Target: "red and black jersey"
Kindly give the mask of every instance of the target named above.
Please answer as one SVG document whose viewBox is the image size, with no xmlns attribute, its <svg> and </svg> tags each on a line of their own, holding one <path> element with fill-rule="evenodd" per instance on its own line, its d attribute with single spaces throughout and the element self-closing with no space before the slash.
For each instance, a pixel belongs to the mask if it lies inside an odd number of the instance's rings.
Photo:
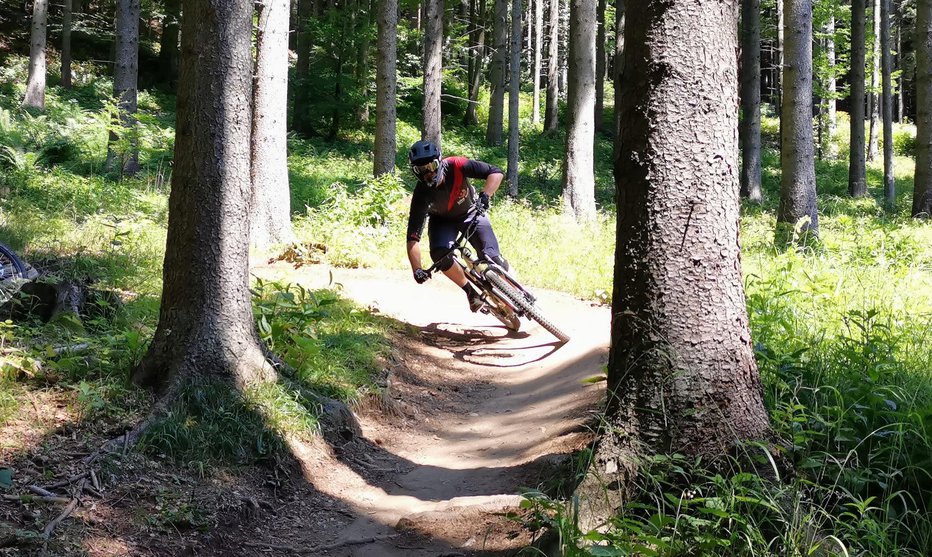
<svg viewBox="0 0 932 557">
<path fill-rule="evenodd" d="M 469 213 L 475 204 L 477 197 L 477 192 L 469 182 L 469 178 L 485 180 L 491 174 L 503 174 L 502 170 L 494 165 L 464 157 L 447 157 L 441 161 L 439 171 L 441 178 L 440 184 L 432 186 L 419 179 L 413 194 L 408 220 L 407 237 L 408 241 L 419 241 L 428 216 L 453 219 L 463 217 Z"/>
</svg>

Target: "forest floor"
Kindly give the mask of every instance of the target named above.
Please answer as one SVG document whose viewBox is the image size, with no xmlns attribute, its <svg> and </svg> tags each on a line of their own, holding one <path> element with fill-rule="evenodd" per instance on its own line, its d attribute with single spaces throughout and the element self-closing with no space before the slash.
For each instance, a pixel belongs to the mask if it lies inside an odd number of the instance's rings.
<svg viewBox="0 0 932 557">
<path fill-rule="evenodd" d="M 543 313 L 573 338 L 563 345 L 535 323 L 523 321 L 521 332 L 509 332 L 491 316 L 470 313 L 462 292 L 443 277 L 418 286 L 407 272 L 341 269 L 310 265 L 297 270 L 283 262 L 252 269 L 262 278 L 283 278 L 315 289 L 338 283 L 343 295 L 372 310 L 404 324 L 392 340 L 384 393 L 353 408 L 361 426 L 362 436 L 292 443 L 292 459 L 275 467 L 254 467 L 232 473 L 196 472 L 131 452 L 99 470 L 96 489 L 54 532 L 44 554 L 105 556 L 248 555 L 408 556 L 513 555 L 539 539 L 543 532 L 523 526 L 520 490 L 530 488 L 558 494 L 573 490 L 576 472 L 573 454 L 589 445 L 605 386 L 584 381 L 601 373 L 607 361 L 609 310 L 559 293 L 535 290 Z M 53 388 L 31 394 L 33 415 L 18 417 L 0 434 L 0 459 L 16 471 L 15 486 L 46 485 L 80 470 L 80 459 L 94 444 L 114 435 L 113 424 L 74 423 Z M 43 555 L 42 541 L 6 547 L 3 527 L 39 530 L 61 512 L 61 506 L 0 500 L 0 555 Z"/>
</svg>

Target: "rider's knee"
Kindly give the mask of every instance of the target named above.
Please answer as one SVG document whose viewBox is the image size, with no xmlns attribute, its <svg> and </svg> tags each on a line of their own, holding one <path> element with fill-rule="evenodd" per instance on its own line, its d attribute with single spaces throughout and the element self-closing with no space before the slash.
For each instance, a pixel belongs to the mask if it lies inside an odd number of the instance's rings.
<svg viewBox="0 0 932 557">
<path fill-rule="evenodd" d="M 451 268 L 454 262 L 453 257 L 448 251 L 448 249 L 441 248 L 439 249 L 432 249 L 430 254 L 433 261 L 441 260 L 438 265 L 438 269 L 443 272 Z"/>
</svg>

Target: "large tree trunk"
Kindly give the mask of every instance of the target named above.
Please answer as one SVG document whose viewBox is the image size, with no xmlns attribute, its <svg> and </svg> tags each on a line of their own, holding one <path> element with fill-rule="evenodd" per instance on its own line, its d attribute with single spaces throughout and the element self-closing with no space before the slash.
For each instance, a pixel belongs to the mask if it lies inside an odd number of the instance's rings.
<svg viewBox="0 0 932 557">
<path fill-rule="evenodd" d="M 287 156 L 288 44 L 290 5 L 289 0 L 264 0 L 257 4 L 258 27 L 257 32 L 251 156 L 252 204 L 250 236 L 251 244 L 260 248 L 293 241 Z"/>
<path fill-rule="evenodd" d="M 48 12 L 48 0 L 34 0 L 30 40 L 30 55 L 27 85 L 23 106 L 44 110 L 45 106 L 47 26 Z"/>
<path fill-rule="evenodd" d="M 647 0 L 626 13 L 624 78 L 621 97 L 621 149 L 615 164 L 615 180 L 618 193 L 612 331 L 607 387 L 609 392 L 605 428 L 584 481 L 578 490 L 583 530 L 607 517 L 622 503 L 640 458 L 654 454 L 721 456 L 745 440 L 770 440 L 771 434 L 750 337 L 739 255 L 739 197 L 737 123 L 737 1 L 712 0 Z"/>
<path fill-rule="evenodd" d="M 520 112 L 520 70 L 522 35 L 521 15 L 522 11 L 522 0 L 513 0 L 511 13 L 512 17 L 511 36 L 509 103 L 509 125 L 507 174 L 508 186 L 508 195 L 512 197 L 518 197 L 518 183 Z"/>
<path fill-rule="evenodd" d="M 486 0 L 470 0 L 470 37 L 471 51 L 468 75 L 469 91 L 468 104 L 464 118 L 464 125 L 471 126 L 478 124 L 477 107 L 483 72 L 485 51 L 486 21 Z"/>
<path fill-rule="evenodd" d="M 595 44 L 595 95 L 594 118 L 594 127 L 595 131 L 603 131 L 604 87 L 606 72 L 606 37 L 605 22 L 606 0 L 598 0 L 596 11 L 596 24 L 597 28 Z"/>
<path fill-rule="evenodd" d="M 181 15 L 181 0 L 164 0 L 165 13 L 162 20 L 162 32 L 160 40 L 159 62 L 159 72 L 167 86 L 173 91 L 177 83 L 179 58 L 179 27 Z"/>
<path fill-rule="evenodd" d="M 783 0 L 786 27 L 784 48 L 787 62 L 784 72 L 784 96 L 781 116 L 782 126 L 781 175 L 780 202 L 777 217 L 777 238 L 780 243 L 791 240 L 795 231 L 799 232 L 801 240 L 807 235 L 814 238 L 818 236 L 818 219 L 815 184 L 814 149 L 812 127 L 812 7 L 810 0 Z"/>
<path fill-rule="evenodd" d="M 923 218 L 932 218 L 932 0 L 917 0 L 914 45 L 916 56 L 916 126 L 917 130 L 916 141 L 914 185 L 912 216 Z"/>
<path fill-rule="evenodd" d="M 739 130 L 742 153 L 742 165 L 740 185 L 740 195 L 756 203 L 762 202 L 763 197 L 761 175 L 761 151 L 760 68 L 760 0 L 743 0 L 742 5 L 741 89 L 741 99 L 742 117 Z"/>
<path fill-rule="evenodd" d="M 882 92 L 884 159 L 884 195 L 886 208 L 892 211 L 895 207 L 895 186 L 893 166 L 893 134 L 892 125 L 893 121 L 892 82 L 892 59 L 890 35 L 890 0 L 877 0 L 881 3 L 880 26 L 882 61 Z"/>
<path fill-rule="evenodd" d="M 182 21 L 182 38 L 174 169 L 169 204 L 169 220 L 159 321 L 155 336 L 143 361 L 133 370 L 132 379 L 138 385 L 169 393 L 184 379 L 193 375 L 231 381 L 239 387 L 275 378 L 275 371 L 266 361 L 253 318 L 248 274 L 252 73 L 251 37 L 253 5 L 250 0 L 186 0 Z"/>
<path fill-rule="evenodd" d="M 540 101 L 541 83 L 543 36 L 544 27 L 543 22 L 543 6 L 544 0 L 533 0 L 534 4 L 534 41 L 533 78 L 532 123 L 536 125 L 540 122 Z"/>
<path fill-rule="evenodd" d="M 570 16 L 569 77 L 567 103 L 567 135 L 563 182 L 563 195 L 564 207 L 579 221 L 593 220 L 595 216 L 594 183 L 594 139 L 595 69 L 596 11 L 594 2 L 590 0 L 571 0 Z"/>
<path fill-rule="evenodd" d="M 140 0 L 119 0 L 116 4 L 115 26 L 116 34 L 113 86 L 113 95 L 117 99 L 118 123 L 110 130 L 106 167 L 111 172 L 119 172 L 123 175 L 134 176 L 139 170 L 139 151 L 136 119 L 138 90 L 137 89 L 138 69 Z"/>
<path fill-rule="evenodd" d="M 902 74 L 904 70 L 903 57 L 902 30 L 902 22 L 896 25 L 895 35 L 896 37 L 896 68 L 902 73 L 897 81 L 897 103 L 896 122 L 900 123 L 904 123 L 904 84 L 905 80 Z"/>
<path fill-rule="evenodd" d="M 865 0 L 852 0 L 851 26 L 850 89 L 849 105 L 850 117 L 850 141 L 848 191 L 850 196 L 857 197 L 867 195 L 865 148 Z"/>
<path fill-rule="evenodd" d="M 394 171 L 397 151 L 396 130 L 396 89 L 397 73 L 396 64 L 397 48 L 396 44 L 398 13 L 398 0 L 378 0 L 378 12 L 377 16 L 378 26 L 376 85 L 377 89 L 376 112 L 376 125 L 374 145 L 374 175 L 378 176 L 385 173 L 390 173 Z"/>
<path fill-rule="evenodd" d="M 422 138 L 431 141 L 437 146 L 441 146 L 441 102 L 442 70 L 443 16 L 444 9 L 443 0 L 424 0 L 425 6 L 426 23 L 424 43 L 424 94 Z"/>
<path fill-rule="evenodd" d="M 559 82 L 558 76 L 560 35 L 559 30 L 559 6 L 560 0 L 549 0 L 549 37 L 547 63 L 547 77 L 544 131 L 551 134 L 557 130 L 558 124 Z"/>
<path fill-rule="evenodd" d="M 72 88 L 72 78 L 71 63 L 72 65 L 71 52 L 72 16 L 72 0 L 64 0 L 63 4 L 62 21 L 61 54 L 61 86 L 66 89 Z"/>
<path fill-rule="evenodd" d="M 881 0 L 873 0 L 873 42 L 872 53 L 871 90 L 868 99 L 868 108 L 870 120 L 867 161 L 873 161 L 877 158 L 879 147 L 878 133 L 880 112 L 880 102 L 878 92 L 880 85 L 880 8 Z"/>
<path fill-rule="evenodd" d="M 776 98 L 775 109 L 778 114 L 782 114 L 783 92 L 784 85 L 785 41 L 785 8 L 782 0 L 775 0 L 777 16 L 777 22 L 776 57 L 777 61 L 776 74 Z M 782 118 L 779 125 L 782 127 Z M 782 132 L 780 141 L 782 141 Z"/>
<path fill-rule="evenodd" d="M 493 40 L 492 45 L 493 50 L 490 68 L 490 79 L 491 91 L 489 105 L 489 113 L 485 138 L 487 143 L 491 145 L 501 145 L 503 139 L 505 80 L 505 71 L 507 56 L 506 42 L 507 38 L 507 24 L 508 4 L 507 0 L 494 0 Z"/>
</svg>

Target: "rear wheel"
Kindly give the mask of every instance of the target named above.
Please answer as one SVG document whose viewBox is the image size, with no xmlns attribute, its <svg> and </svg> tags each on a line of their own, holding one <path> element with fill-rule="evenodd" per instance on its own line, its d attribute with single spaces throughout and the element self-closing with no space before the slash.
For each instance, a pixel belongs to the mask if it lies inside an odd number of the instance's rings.
<svg viewBox="0 0 932 557">
<path fill-rule="evenodd" d="M 503 277 L 493 271 L 487 271 L 485 275 L 488 280 L 506 296 L 517 307 L 527 316 L 537 322 L 546 330 L 563 342 L 567 342 L 571 338 L 543 316 L 539 309 Z"/>
<path fill-rule="evenodd" d="M 16 254 L 4 244 L 0 244 L 0 281 L 5 281 L 17 278 L 21 278 L 25 276 L 25 267 Z"/>
</svg>

